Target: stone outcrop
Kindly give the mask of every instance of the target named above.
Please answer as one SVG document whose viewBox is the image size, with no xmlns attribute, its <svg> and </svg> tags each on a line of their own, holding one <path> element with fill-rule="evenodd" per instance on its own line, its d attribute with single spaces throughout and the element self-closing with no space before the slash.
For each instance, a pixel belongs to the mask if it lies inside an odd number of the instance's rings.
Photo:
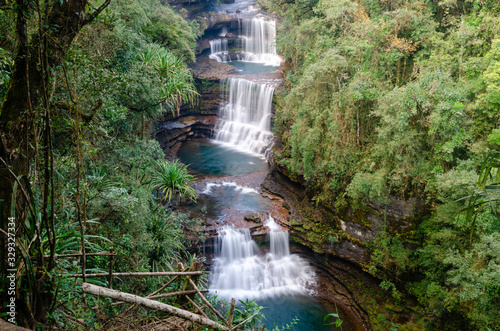
<svg viewBox="0 0 500 331">
<path fill-rule="evenodd" d="M 222 26 L 231 24 L 231 18 L 227 13 L 213 12 L 209 10 L 209 2 L 201 0 L 188 1 L 182 0 L 167 0 L 168 4 L 185 19 L 193 21 L 196 27 L 198 35 L 204 35 L 209 30 L 219 30 Z M 199 38 L 197 42 L 197 49 L 196 47 L 197 55 L 207 48 L 206 41 L 209 42 L 204 38 Z M 228 3 L 227 1 L 234 2 L 234 0 L 227 0 L 223 3 Z M 210 48 L 209 44 L 208 48 Z"/>
<path fill-rule="evenodd" d="M 204 60 L 190 65 L 195 79 L 195 85 L 199 94 L 198 101 L 193 105 L 184 105 L 182 106 L 178 117 L 177 114 L 167 113 L 162 121 L 159 121 L 155 128 L 155 136 L 164 152 L 168 158 L 174 158 L 177 151 L 181 144 L 188 139 L 199 138 L 208 138 L 212 137 L 214 128 L 217 122 L 219 106 L 221 101 L 220 76 L 226 75 L 235 68 L 232 66 L 209 59 Z"/>
<path fill-rule="evenodd" d="M 290 211 L 289 219 L 291 226 L 291 239 L 310 248 L 317 253 L 324 254 L 330 254 L 354 263 L 360 266 L 365 266 L 368 261 L 368 251 L 366 247 L 386 226 L 388 231 L 401 233 L 407 231 L 413 231 L 415 216 L 424 211 L 424 206 L 416 200 L 405 201 L 391 196 L 387 204 L 370 203 L 366 206 L 355 209 L 347 207 L 340 211 L 335 211 L 328 206 L 319 205 L 312 201 L 305 188 L 301 183 L 293 181 L 275 166 L 262 185 L 263 190 L 283 198 L 287 207 Z"/>
</svg>

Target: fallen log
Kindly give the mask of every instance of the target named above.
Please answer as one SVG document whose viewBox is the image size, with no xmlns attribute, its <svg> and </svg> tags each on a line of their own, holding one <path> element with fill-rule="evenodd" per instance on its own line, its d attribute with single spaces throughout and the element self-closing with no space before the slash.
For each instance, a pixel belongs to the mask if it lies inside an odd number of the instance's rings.
<svg viewBox="0 0 500 331">
<path fill-rule="evenodd" d="M 179 308 L 175 307 L 156 301 L 140 297 L 135 295 L 98 286 L 87 283 L 82 283 L 82 291 L 99 296 L 106 296 L 114 299 L 133 304 L 137 304 L 149 308 L 169 313 L 175 316 L 192 321 L 192 322 L 209 327 L 214 329 L 218 329 L 222 331 L 229 331 L 229 328 L 204 317 Z"/>
<path fill-rule="evenodd" d="M 217 311 L 203 295 L 198 288 L 192 279 L 188 276 L 187 278 L 195 290 L 197 291 L 200 298 L 207 307 L 220 319 L 227 325 L 229 325 L 229 322 Z"/>
<path fill-rule="evenodd" d="M 145 297 L 150 298 L 154 295 L 160 292 L 167 287 L 177 279 L 180 275 L 177 275 L 170 280 L 170 281 L 165 284 L 159 289 L 155 291 L 147 296 Z M 179 263 L 177 267 L 180 271 L 177 272 L 185 272 L 188 270 L 184 269 L 183 268 L 182 263 Z M 124 315 L 135 307 L 135 305 L 132 305 L 124 311 L 121 315 L 122 316 Z"/>
<path fill-rule="evenodd" d="M 193 275 L 195 276 L 204 274 L 202 271 L 196 271 L 192 272 L 142 272 L 120 273 L 112 273 L 113 277 L 141 277 L 162 276 L 178 276 L 176 275 L 185 276 Z M 95 273 L 93 274 L 85 274 L 85 277 L 89 278 L 98 277 L 108 277 L 110 273 Z M 83 274 L 71 274 L 67 275 L 62 275 L 68 277 L 81 278 Z"/>
<path fill-rule="evenodd" d="M 149 296 L 149 295 L 145 298 L 152 299 L 157 299 L 162 298 L 175 296 L 189 294 L 195 294 L 199 293 L 195 290 L 190 290 L 188 291 L 183 291 L 173 292 L 157 295 Z M 115 302 L 117 303 L 113 303 L 112 306 L 121 305 L 121 304 L 125 304 L 125 302 Z M 204 293 L 208 292 L 208 290 L 200 290 L 200 292 Z"/>
</svg>

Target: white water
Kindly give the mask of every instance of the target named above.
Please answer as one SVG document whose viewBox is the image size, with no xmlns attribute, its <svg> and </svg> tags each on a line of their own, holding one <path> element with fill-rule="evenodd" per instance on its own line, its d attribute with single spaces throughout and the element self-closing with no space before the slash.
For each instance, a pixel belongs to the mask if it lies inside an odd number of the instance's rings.
<svg viewBox="0 0 500 331">
<path fill-rule="evenodd" d="M 216 60 L 219 62 L 226 62 L 231 61 L 230 54 L 229 56 L 228 49 L 228 43 L 227 39 L 215 39 L 210 41 L 209 41 L 211 49 L 211 53 L 209 56 L 209 58 Z"/>
<path fill-rule="evenodd" d="M 281 62 L 281 58 L 277 54 L 275 45 L 276 33 L 276 28 L 275 21 L 269 20 L 262 18 L 254 18 L 250 19 L 244 19 L 241 21 L 240 36 L 243 51 L 239 57 L 238 60 L 274 66 L 279 66 Z"/>
<path fill-rule="evenodd" d="M 265 156 L 272 144 L 273 139 L 273 135 L 271 131 L 271 118 L 272 100 L 274 91 L 273 87 L 243 79 L 231 78 L 221 80 L 221 85 L 225 85 L 225 97 L 226 103 L 222 104 L 220 110 L 220 120 L 216 127 L 216 135 L 215 140 L 244 152 L 249 152 L 259 154 Z"/>
<path fill-rule="evenodd" d="M 226 36 L 228 33 L 228 29 L 225 25 L 221 30 L 221 32 L 219 34 L 220 37 L 226 37 Z"/>
<path fill-rule="evenodd" d="M 248 194 L 252 193 L 254 194 L 258 194 L 258 191 L 252 188 L 241 186 L 233 182 L 228 182 L 224 181 L 222 184 L 214 183 L 207 183 L 206 189 L 199 194 L 202 194 L 209 195 L 213 193 L 213 188 L 224 187 L 232 187 L 239 193 L 244 194 Z"/>
<path fill-rule="evenodd" d="M 236 60 L 240 61 L 256 63 L 273 66 L 279 66 L 281 62 L 281 58 L 277 54 L 275 45 L 276 33 L 276 26 L 275 21 L 266 19 L 261 17 L 256 18 L 239 20 L 239 29 L 240 33 L 239 38 L 242 47 L 242 51 L 238 51 Z M 228 52 L 228 39 L 220 38 L 222 39 L 215 39 L 210 41 L 211 51 L 209 58 L 222 62 L 228 62 L 232 60 Z M 225 37 L 227 33 L 227 28 L 223 28 L 222 32 L 218 36 Z"/>
<path fill-rule="evenodd" d="M 217 239 L 213 273 L 211 277 L 209 290 L 212 294 L 216 294 L 222 298 L 234 298 L 238 300 L 273 297 L 288 294 L 308 294 L 314 283 L 314 273 L 309 265 L 297 255 L 290 255 L 289 251 L 288 232 L 283 231 L 271 216 L 265 224 L 271 230 L 270 234 L 271 250 L 266 256 L 258 256 L 259 251 L 258 247 L 251 237 L 248 229 L 237 229 L 227 226 L 221 228 Z"/>
</svg>

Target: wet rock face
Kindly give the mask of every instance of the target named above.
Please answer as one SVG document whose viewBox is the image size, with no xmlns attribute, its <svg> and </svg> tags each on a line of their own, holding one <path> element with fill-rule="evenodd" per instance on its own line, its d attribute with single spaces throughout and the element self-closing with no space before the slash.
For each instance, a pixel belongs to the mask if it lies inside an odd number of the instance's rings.
<svg viewBox="0 0 500 331">
<path fill-rule="evenodd" d="M 178 149 L 186 140 L 196 138 L 212 138 L 215 125 L 216 125 L 221 98 L 220 80 L 216 75 L 225 73 L 234 69 L 234 67 L 208 59 L 207 61 L 197 64 L 200 65 L 192 70 L 195 78 L 195 85 L 199 95 L 198 102 L 193 105 L 186 104 L 182 106 L 179 115 L 170 113 L 165 114 L 164 118 L 155 128 L 155 136 L 163 150 L 168 158 L 174 158 Z"/>
<path fill-rule="evenodd" d="M 342 259 L 326 254 L 318 254 L 310 251 L 306 248 L 295 248 L 293 252 L 299 254 L 307 259 L 309 263 L 313 266 L 317 274 L 317 285 L 316 292 L 321 299 L 334 304 L 342 314 L 341 318 L 348 324 L 349 330 L 363 331 L 372 329 L 368 312 L 366 299 L 372 300 L 365 294 L 371 291 L 376 292 L 380 292 L 379 285 L 380 281 L 372 277 L 357 266 Z"/>
<path fill-rule="evenodd" d="M 197 28 L 199 35 L 203 34 L 206 30 L 210 29 L 219 24 L 224 24 L 228 23 L 232 20 L 229 15 L 225 13 L 213 12 L 209 10 L 209 0 L 195 0 L 191 1 L 181 0 L 161 0 L 167 3 L 178 13 L 185 19 L 197 22 Z M 223 3 L 231 3 L 235 0 L 224 0 Z"/>
<path fill-rule="evenodd" d="M 253 213 L 254 214 L 245 215 L 244 218 L 245 221 L 249 221 L 255 223 L 262 223 L 262 222 L 261 218 L 259 214 Z"/>
<path fill-rule="evenodd" d="M 310 248 L 317 253 L 333 255 L 362 266 L 366 265 L 369 258 L 366 246 L 387 226 L 388 231 L 400 233 L 413 230 L 415 217 L 424 210 L 424 206 L 416 200 L 405 201 L 391 196 L 387 205 L 371 203 L 361 209 L 354 210 L 350 208 L 335 212 L 327 206 L 319 206 L 310 199 L 304 186 L 291 180 L 275 167 L 262 184 L 263 191 L 279 196 L 284 199 L 290 213 L 289 219 L 292 227 L 290 233 L 293 240 Z"/>
<path fill-rule="evenodd" d="M 178 149 L 184 141 L 191 139 L 212 137 L 213 129 L 217 120 L 217 116 L 209 116 L 200 115 L 198 116 L 188 116 L 182 117 L 174 121 L 169 121 L 163 122 L 156 127 L 156 138 L 159 142 L 168 159 L 173 159 Z"/>
</svg>

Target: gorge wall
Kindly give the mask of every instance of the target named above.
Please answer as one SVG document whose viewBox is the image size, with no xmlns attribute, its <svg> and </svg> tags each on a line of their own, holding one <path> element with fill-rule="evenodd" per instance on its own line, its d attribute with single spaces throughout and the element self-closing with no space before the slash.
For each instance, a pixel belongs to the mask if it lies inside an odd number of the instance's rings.
<svg viewBox="0 0 500 331">
<path fill-rule="evenodd" d="M 370 202 L 365 206 L 356 206 L 356 209 L 349 206 L 336 210 L 331 206 L 314 202 L 310 193 L 300 182 L 293 181 L 287 174 L 273 163 L 272 170 L 263 184 L 263 189 L 269 193 L 283 198 L 290 213 L 289 218 L 291 226 L 291 238 L 320 254 L 330 254 L 354 263 L 364 268 L 369 259 L 369 252 L 367 248 L 374 238 L 386 228 L 389 233 L 403 233 L 409 231 L 413 231 L 416 217 L 425 212 L 425 207 L 422 202 L 415 199 L 409 200 L 403 200 L 391 196 L 386 204 Z"/>
<path fill-rule="evenodd" d="M 415 217 L 426 210 L 422 204 L 415 200 L 405 201 L 391 196 L 386 204 L 370 202 L 364 206 L 346 207 L 339 210 L 330 205 L 317 204 L 300 180 L 291 176 L 275 162 L 270 157 L 272 169 L 262 185 L 262 190 L 270 195 L 283 199 L 283 207 L 288 210 L 288 218 L 286 224 L 281 225 L 290 228 L 290 239 L 297 244 L 295 250 L 307 256 L 321 275 L 322 296 L 328 301 L 334 302 L 348 313 L 346 317 L 356 330 L 372 329 L 371 318 L 377 308 L 371 305 L 382 306 L 390 296 L 379 288 L 380 280 L 376 279 L 365 272 L 369 258 L 369 245 L 375 237 L 385 229 L 392 232 L 412 231 Z M 224 26 L 230 27 L 235 23 L 222 15 L 202 14 L 193 10 L 189 15 L 208 17 L 204 33 L 197 41 L 198 60 L 190 65 L 199 95 L 196 105 L 184 105 L 178 114 L 167 114 L 156 128 L 156 137 L 168 158 L 174 158 L 178 149 L 185 141 L 195 138 L 213 138 L 215 126 L 218 120 L 222 94 L 221 79 L 230 76 L 235 67 L 208 58 L 207 53 L 210 48 L 209 40 L 213 40 Z M 406 314 L 400 311 L 394 311 L 394 320 L 404 321 Z M 226 36 L 230 44 L 235 41 L 229 32 Z M 278 143 L 274 148 L 280 148 Z M 376 297 L 373 293 L 381 294 Z"/>
</svg>

